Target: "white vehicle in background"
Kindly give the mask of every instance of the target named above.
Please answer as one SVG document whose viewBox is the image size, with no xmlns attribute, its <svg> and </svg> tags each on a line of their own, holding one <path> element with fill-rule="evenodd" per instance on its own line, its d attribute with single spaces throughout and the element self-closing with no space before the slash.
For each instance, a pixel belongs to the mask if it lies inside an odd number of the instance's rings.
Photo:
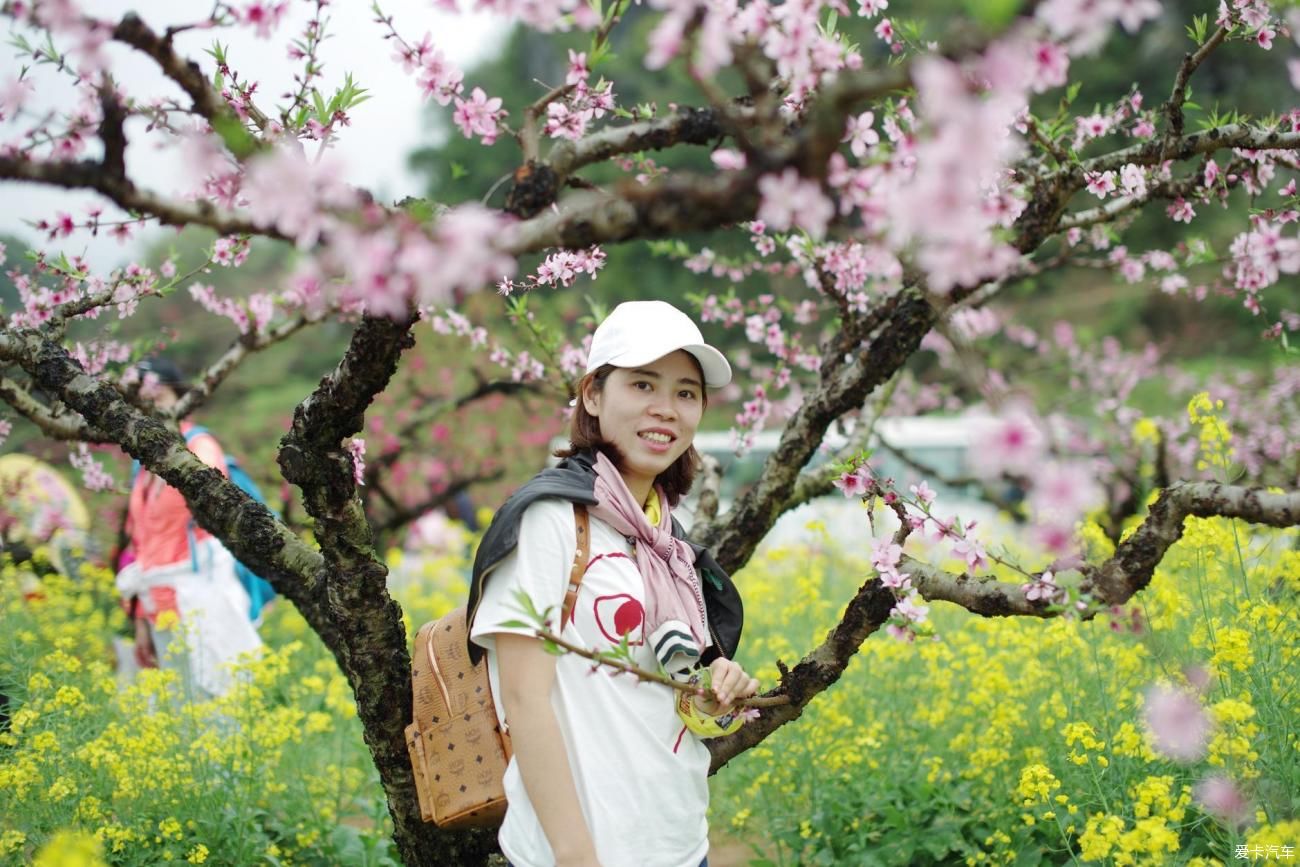
<svg viewBox="0 0 1300 867">
<path fill-rule="evenodd" d="M 924 480 L 936 494 L 932 511 L 944 519 L 957 515 L 964 521 L 974 520 L 985 526 L 997 519 L 997 509 L 978 497 L 975 485 L 961 481 L 970 477 L 971 445 L 978 418 L 925 416 L 878 419 L 868 447 L 873 451 L 869 463 L 878 478 L 892 478 L 898 491 L 907 496 L 909 487 Z M 764 547 L 788 545 L 808 540 L 819 523 L 831 537 L 842 543 L 892 533 L 899 524 L 891 511 L 877 507 L 873 528 L 859 499 L 844 497 L 836 488 L 829 493 L 784 513 L 762 543 Z M 718 515 L 723 515 L 760 476 L 765 461 L 778 445 L 780 430 L 759 432 L 751 449 L 737 457 L 730 432 L 700 432 L 695 437 L 696 449 L 718 461 L 722 469 Z M 805 471 L 827 463 L 847 444 L 844 436 L 829 434 Z M 674 513 L 688 530 L 693 522 L 698 492 L 693 492 Z"/>
</svg>

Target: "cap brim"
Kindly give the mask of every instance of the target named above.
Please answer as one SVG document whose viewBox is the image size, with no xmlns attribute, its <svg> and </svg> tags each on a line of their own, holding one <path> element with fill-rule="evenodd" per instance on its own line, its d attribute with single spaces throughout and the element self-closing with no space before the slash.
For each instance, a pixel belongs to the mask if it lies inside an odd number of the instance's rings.
<svg viewBox="0 0 1300 867">
<path fill-rule="evenodd" d="M 691 344 L 693 345 L 674 346 L 659 350 L 652 350 L 653 354 L 644 353 L 636 355 L 630 352 L 626 352 L 607 362 L 617 367 L 635 367 L 651 363 L 675 351 L 680 350 L 690 353 L 700 364 L 705 380 L 705 385 L 710 388 L 720 388 L 729 384 L 732 378 L 732 370 L 726 359 L 718 349 L 706 344 Z"/>
</svg>

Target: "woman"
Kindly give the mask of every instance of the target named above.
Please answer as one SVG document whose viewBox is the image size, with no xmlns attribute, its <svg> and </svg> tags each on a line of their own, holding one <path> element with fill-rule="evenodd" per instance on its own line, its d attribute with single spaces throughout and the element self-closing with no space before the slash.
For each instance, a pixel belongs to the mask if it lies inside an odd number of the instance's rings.
<svg viewBox="0 0 1300 867">
<path fill-rule="evenodd" d="M 546 470 L 512 496 L 493 519 L 476 556 L 470 602 L 472 657 L 486 649 L 498 713 L 511 734 L 514 753 L 504 779 L 509 806 L 498 840 L 514 867 L 593 866 L 611 867 L 696 867 L 707 863 L 708 751 L 698 736 L 700 709 L 679 717 L 676 691 L 667 686 L 617 675 L 573 654 L 551 656 L 529 628 L 504 625 L 519 618 L 518 594 L 526 593 L 538 609 L 560 612 L 577 546 L 574 507 L 586 506 L 590 517 L 589 560 L 571 615 L 560 627 L 563 638 L 599 652 L 626 642 L 638 667 L 677 674 L 697 667 L 707 673 L 719 702 L 706 710 L 725 715 L 733 701 L 754 694 L 759 686 L 731 658 L 739 641 L 741 609 L 734 585 L 706 552 L 686 542 L 669 512 L 689 488 L 699 460 L 691 445 L 706 403 L 705 389 L 730 382 L 730 366 L 685 314 L 661 301 L 622 303 L 596 330 L 572 418 L 571 445 L 559 467 Z"/>
<path fill-rule="evenodd" d="M 130 561 L 122 564 L 115 583 L 136 626 L 135 661 L 140 668 L 160 667 L 178 670 L 187 696 L 199 702 L 224 695 L 234 683 L 230 668 L 242 654 L 254 652 L 263 645 L 249 617 L 250 597 L 236 575 L 234 556 L 214 537 L 196 523 L 182 494 L 152 473 L 142 470 L 133 480 L 128 505 L 126 529 L 132 554 Z M 141 393 L 159 410 L 171 409 L 190 389 L 178 366 L 164 358 L 152 358 L 137 365 L 142 373 L 150 375 Z M 225 455 L 214 437 L 183 420 L 178 427 L 189 449 L 203 462 L 226 475 Z"/>
</svg>

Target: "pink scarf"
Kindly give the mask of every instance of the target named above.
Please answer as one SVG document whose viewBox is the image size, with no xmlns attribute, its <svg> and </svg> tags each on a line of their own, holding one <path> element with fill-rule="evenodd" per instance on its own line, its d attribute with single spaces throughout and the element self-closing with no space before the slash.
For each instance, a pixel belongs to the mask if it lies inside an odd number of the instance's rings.
<svg viewBox="0 0 1300 867">
<path fill-rule="evenodd" d="M 669 503 L 662 490 L 657 488 L 660 504 L 660 522 L 658 527 L 651 526 L 641 506 L 637 503 L 616 467 L 603 453 L 597 452 L 595 467 L 597 472 L 594 493 L 598 501 L 590 514 L 608 523 L 617 533 L 636 540 L 635 561 L 644 581 L 646 600 L 646 622 L 644 628 L 647 638 L 667 621 L 678 621 L 688 626 L 701 652 L 711 644 L 707 631 L 704 602 L 693 564 L 693 551 L 687 543 L 672 536 Z"/>
</svg>

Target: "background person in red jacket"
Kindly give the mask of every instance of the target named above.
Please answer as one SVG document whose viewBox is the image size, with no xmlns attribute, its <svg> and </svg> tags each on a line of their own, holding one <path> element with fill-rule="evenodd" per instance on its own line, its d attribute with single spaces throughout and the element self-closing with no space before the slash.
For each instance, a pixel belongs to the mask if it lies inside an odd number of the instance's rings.
<svg viewBox="0 0 1300 867">
<path fill-rule="evenodd" d="M 248 617 L 249 597 L 235 574 L 235 561 L 230 552 L 196 522 L 180 492 L 143 468 L 133 480 L 127 514 L 127 534 L 134 559 L 118 571 L 117 586 L 135 622 L 135 661 L 142 667 L 159 666 L 178 670 L 190 696 L 199 701 L 223 694 L 232 683 L 229 667 L 241 654 L 257 650 L 262 643 Z M 154 357 L 137 366 L 143 378 L 141 393 L 161 410 L 176 404 L 189 388 L 179 368 L 167 359 Z M 192 437 L 187 446 L 200 460 L 224 473 L 227 465 L 220 445 L 209 432 Z M 184 436 L 194 425 L 183 420 L 178 428 Z"/>
</svg>

